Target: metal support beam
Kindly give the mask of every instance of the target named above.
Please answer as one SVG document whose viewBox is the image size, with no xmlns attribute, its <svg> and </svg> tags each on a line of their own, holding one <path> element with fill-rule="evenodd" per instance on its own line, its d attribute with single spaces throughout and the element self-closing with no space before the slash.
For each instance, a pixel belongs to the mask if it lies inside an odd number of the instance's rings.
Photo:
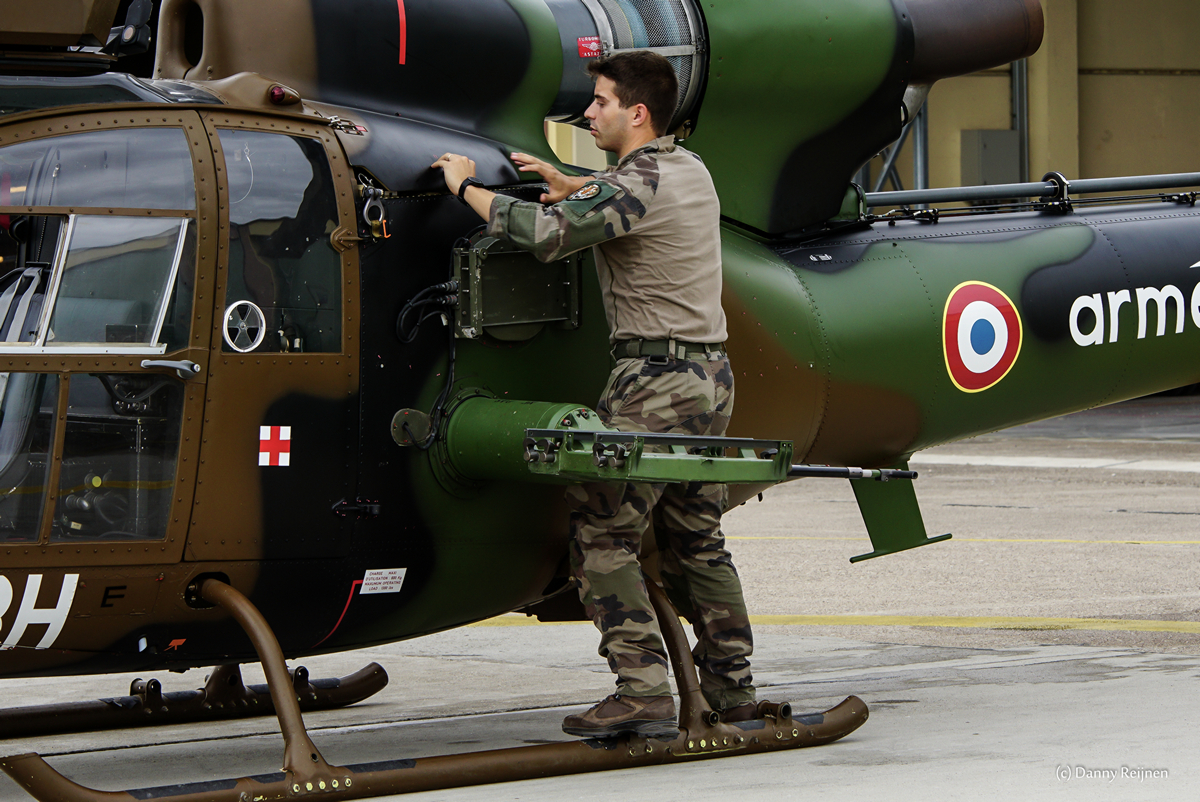
<svg viewBox="0 0 1200 802">
<path fill-rule="evenodd" d="M 873 187 L 873 192 L 879 192 L 890 177 L 896 190 L 904 190 L 895 169 L 895 162 L 907 138 L 913 127 L 913 123 L 911 122 L 903 128 L 900 136 L 887 152 L 884 164 L 878 177 Z"/>
<path fill-rule="evenodd" d="M 1029 181 L 1029 140 L 1030 136 L 1029 125 L 1028 92 L 1028 64 L 1026 58 L 1011 63 L 1011 88 L 1012 128 L 1018 132 L 1018 181 L 1024 183 Z"/>
<path fill-rule="evenodd" d="M 924 190 L 929 188 L 929 133 L 928 129 L 929 109 L 928 99 L 913 120 L 913 180 L 914 190 Z M 925 208 L 925 204 L 919 203 L 916 208 Z"/>
<path fill-rule="evenodd" d="M 872 186 L 871 181 L 871 161 L 867 160 L 855 175 L 853 182 L 863 189 L 865 193 L 867 188 Z"/>
</svg>

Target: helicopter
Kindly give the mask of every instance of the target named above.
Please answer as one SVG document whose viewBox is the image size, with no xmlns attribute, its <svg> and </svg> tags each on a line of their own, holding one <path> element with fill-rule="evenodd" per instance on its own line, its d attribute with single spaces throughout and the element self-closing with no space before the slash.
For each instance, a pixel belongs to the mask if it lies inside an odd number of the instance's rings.
<svg viewBox="0 0 1200 802">
<path fill-rule="evenodd" d="M 299 710 L 365 699 L 387 681 L 379 665 L 342 679 L 314 680 L 283 661 L 417 637 L 520 609 L 547 621 L 583 616 L 566 577 L 566 481 L 725 481 L 735 505 L 786 479 L 819 476 L 850 479 L 873 547 L 864 560 L 948 539 L 926 535 L 907 460 L 923 448 L 1199 381 L 1200 239 L 1192 174 L 1070 181 L 1061 175 L 1009 186 L 867 194 L 850 177 L 898 136 L 937 80 L 1009 62 L 1037 51 L 1044 25 L 1038 0 L 802 0 L 798 2 L 567 0 L 85 0 L 71 13 L 7 2 L 0 35 L 0 551 L 0 677 L 25 677 L 217 667 L 204 691 L 165 693 L 157 680 L 139 681 L 124 700 L 0 712 L 0 728 L 106 727 L 276 712 L 286 741 L 283 772 L 172 789 L 134 789 L 130 798 L 343 798 L 829 743 L 864 723 L 867 706 L 853 697 L 828 712 L 795 716 L 787 704 L 766 707 L 753 730 L 715 722 L 698 692 L 685 638 L 668 606 L 660 609 L 683 704 L 676 742 L 569 743 L 356 767 L 328 766 L 305 732 Z M 444 151 L 470 154 L 488 188 L 534 201 L 544 188 L 518 171 L 508 154 L 520 150 L 561 166 L 546 142 L 544 122 L 579 123 L 592 95 L 589 60 L 641 48 L 671 59 L 681 87 L 671 130 L 707 163 L 721 200 L 725 306 L 739 401 L 728 438 L 679 438 L 608 431 L 590 407 L 609 371 L 609 342 L 590 253 L 545 263 L 487 235 L 428 165 Z M 39 799 L 95 799 L 32 754 L 0 759 L 0 766 Z M 237 664 L 262 660 L 268 686 L 243 686 Z M 991 200 L 994 205 L 940 211 L 912 205 Z M 154 48 L 146 75 L 122 71 Z M 1081 194 L 1145 192 L 1116 202 Z"/>
</svg>

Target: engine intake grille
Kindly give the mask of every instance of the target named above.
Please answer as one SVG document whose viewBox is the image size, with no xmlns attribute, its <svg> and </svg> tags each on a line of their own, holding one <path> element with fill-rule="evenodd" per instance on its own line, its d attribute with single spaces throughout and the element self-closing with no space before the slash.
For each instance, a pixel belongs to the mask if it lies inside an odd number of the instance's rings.
<svg viewBox="0 0 1200 802">
<path fill-rule="evenodd" d="M 701 18 L 692 0 L 580 0 L 596 21 L 604 55 L 633 50 L 650 50 L 666 57 L 675 68 L 680 90 L 675 114 L 667 130 L 675 130 L 689 121 L 699 95 L 704 66 L 705 48 Z M 566 121 L 575 123 L 580 117 Z"/>
</svg>

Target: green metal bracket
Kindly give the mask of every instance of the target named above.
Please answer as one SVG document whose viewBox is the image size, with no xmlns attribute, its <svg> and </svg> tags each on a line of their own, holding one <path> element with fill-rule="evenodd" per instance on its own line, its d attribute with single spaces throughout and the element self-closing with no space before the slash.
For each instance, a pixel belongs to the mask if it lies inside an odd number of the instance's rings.
<svg viewBox="0 0 1200 802">
<path fill-rule="evenodd" d="M 792 442 L 785 441 L 624 432 L 609 430 L 534 429 L 525 431 L 525 458 L 532 473 L 576 481 L 697 482 L 733 484 L 777 483 L 786 479 L 791 466 Z"/>
<path fill-rule="evenodd" d="M 787 441 L 624 432 L 607 428 L 595 411 L 581 406 L 549 402 L 503 400 L 480 394 L 457 397 L 451 402 L 439 455 L 461 480 L 476 482 L 491 480 L 561 482 L 625 481 L 675 483 L 685 482 L 771 484 L 785 480 L 791 467 L 792 443 Z M 393 435 L 401 445 L 408 443 L 405 432 L 394 424 Z M 396 420 L 407 420 L 403 409 Z"/>
<path fill-rule="evenodd" d="M 851 481 L 852 486 L 865 524 L 874 548 L 872 552 L 851 557 L 851 563 L 895 553 L 949 539 L 953 536 L 946 534 L 930 538 L 927 534 L 912 483 L 907 481 Z M 899 467 L 907 471 L 907 463 Z"/>
</svg>

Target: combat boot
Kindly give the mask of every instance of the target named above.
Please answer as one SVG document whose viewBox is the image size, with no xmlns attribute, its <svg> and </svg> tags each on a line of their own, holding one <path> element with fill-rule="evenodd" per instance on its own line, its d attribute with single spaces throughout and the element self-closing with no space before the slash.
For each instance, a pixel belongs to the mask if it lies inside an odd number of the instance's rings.
<svg viewBox="0 0 1200 802">
<path fill-rule="evenodd" d="M 633 733 L 651 738 L 675 738 L 679 733 L 673 696 L 633 697 L 614 693 L 582 714 L 569 716 L 564 719 L 562 728 L 565 733 L 576 736 L 594 738 L 612 738 L 624 733 Z"/>
</svg>

